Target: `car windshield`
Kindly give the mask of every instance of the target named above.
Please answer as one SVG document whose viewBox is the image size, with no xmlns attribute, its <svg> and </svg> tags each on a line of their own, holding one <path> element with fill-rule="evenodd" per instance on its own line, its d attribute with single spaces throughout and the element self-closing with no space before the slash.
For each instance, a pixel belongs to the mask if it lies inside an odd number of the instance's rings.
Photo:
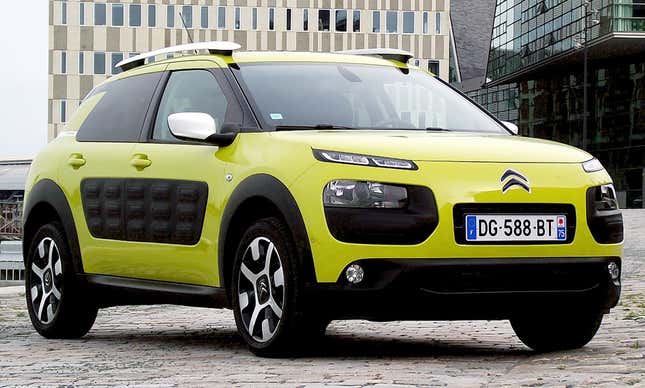
<svg viewBox="0 0 645 388">
<path fill-rule="evenodd" d="M 407 69 L 391 66 L 333 63 L 293 63 L 277 62 L 240 64 L 239 72 L 248 92 L 264 122 L 277 130 L 300 129 L 402 129 L 440 131 L 458 131 L 500 133 L 509 134 L 502 126 L 474 104 L 427 73 L 418 69 Z"/>
</svg>

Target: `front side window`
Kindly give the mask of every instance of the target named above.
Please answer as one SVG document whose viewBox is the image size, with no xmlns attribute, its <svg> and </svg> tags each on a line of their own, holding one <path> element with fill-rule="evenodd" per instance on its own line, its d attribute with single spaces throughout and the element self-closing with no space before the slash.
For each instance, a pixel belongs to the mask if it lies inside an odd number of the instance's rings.
<svg viewBox="0 0 645 388">
<path fill-rule="evenodd" d="M 346 32 L 347 30 L 347 11 L 345 10 L 336 10 L 335 27 L 337 32 Z"/>
<path fill-rule="evenodd" d="M 94 4 L 94 24 L 97 25 L 106 25 L 106 4 Z"/>
<path fill-rule="evenodd" d="M 398 29 L 398 21 L 397 19 L 398 15 L 396 11 L 387 11 L 386 16 L 386 32 L 389 33 L 397 33 Z"/>
<path fill-rule="evenodd" d="M 95 104 L 80 127 L 77 136 L 78 141 L 130 142 L 138 141 L 148 107 L 152 98 L 153 93 L 161 77 L 161 73 L 151 73 L 143 75 L 133 76 L 108 82 L 95 88 L 84 100 L 83 104 Z M 84 110 L 79 107 L 79 112 Z"/>
<path fill-rule="evenodd" d="M 321 31 L 330 31 L 330 10 L 319 10 L 318 13 L 318 30 Z"/>
<path fill-rule="evenodd" d="M 137 4 L 131 4 L 129 7 L 129 25 L 135 27 L 141 26 L 141 5 Z"/>
<path fill-rule="evenodd" d="M 305 129 L 322 125 L 364 129 L 440 130 L 496 133 L 501 134 L 508 133 L 492 117 L 448 86 L 419 69 L 402 69 L 392 66 L 328 63 L 259 63 L 253 64 L 240 64 L 239 77 L 253 100 L 257 115 L 272 127 L 287 127 Z"/>
<path fill-rule="evenodd" d="M 123 26 L 124 24 L 124 8 L 123 4 L 112 4 L 112 26 Z"/>
<path fill-rule="evenodd" d="M 380 31 L 380 11 L 373 11 L 372 16 L 372 31 L 375 33 L 379 33 Z"/>
<path fill-rule="evenodd" d="M 156 140 L 176 142 L 180 141 L 172 135 L 168 126 L 168 116 L 175 113 L 191 112 L 208 113 L 215 121 L 218 131 L 229 115 L 234 115 L 232 106 L 229 110 L 229 104 L 222 89 L 211 72 L 203 70 L 189 70 L 187 71 L 179 71 L 172 73 L 166 87 L 158 109 L 152 138 Z"/>
</svg>

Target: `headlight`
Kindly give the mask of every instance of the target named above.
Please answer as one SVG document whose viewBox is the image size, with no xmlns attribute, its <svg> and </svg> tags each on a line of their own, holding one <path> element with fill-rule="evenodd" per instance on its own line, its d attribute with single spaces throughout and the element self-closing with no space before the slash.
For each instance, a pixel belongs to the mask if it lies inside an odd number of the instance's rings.
<svg viewBox="0 0 645 388">
<path fill-rule="evenodd" d="M 601 210 L 599 211 L 610 210 L 614 210 L 618 209 L 618 205 L 616 193 L 613 184 L 606 184 L 601 186 L 594 188 L 593 195 L 593 202 L 595 210 Z"/>
<path fill-rule="evenodd" d="M 410 170 L 417 170 L 418 168 L 414 162 L 407 160 L 374 156 L 332 151 L 320 150 L 313 150 L 314 155 L 318 160 L 326 162 L 340 163 L 358 165 L 377 167 Z"/>
<path fill-rule="evenodd" d="M 601 163 L 598 159 L 594 158 L 595 159 L 592 159 L 582 163 L 582 166 L 585 172 L 590 173 L 600 171 L 604 169 L 603 165 Z"/>
<path fill-rule="evenodd" d="M 406 207 L 408 198 L 407 188 L 403 187 L 374 182 L 347 180 L 337 180 L 329 182 L 325 187 L 323 194 L 323 202 L 325 206 L 336 207 L 365 208 L 402 208 Z"/>
</svg>

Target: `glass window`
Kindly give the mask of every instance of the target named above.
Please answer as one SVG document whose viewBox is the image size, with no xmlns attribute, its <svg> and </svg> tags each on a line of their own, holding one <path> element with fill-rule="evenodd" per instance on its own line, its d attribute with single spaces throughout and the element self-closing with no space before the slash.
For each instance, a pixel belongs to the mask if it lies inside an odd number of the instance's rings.
<svg viewBox="0 0 645 388">
<path fill-rule="evenodd" d="M 84 74 L 84 52 L 82 51 L 79 52 L 78 63 L 78 70 L 79 74 Z"/>
<path fill-rule="evenodd" d="M 308 31 L 309 24 L 308 15 L 309 14 L 308 9 L 303 9 L 303 31 Z"/>
<path fill-rule="evenodd" d="M 393 66 L 374 66 L 354 64 L 324 63 L 256 63 L 252 64 L 239 64 L 241 77 L 251 95 L 262 118 L 273 125 L 314 127 L 319 124 L 326 124 L 361 129 L 401 129 L 426 131 L 429 127 L 460 131 L 506 134 L 506 130 L 484 111 L 452 89 L 422 70 L 414 69 L 404 72 Z"/>
<path fill-rule="evenodd" d="M 336 31 L 341 32 L 346 32 L 347 30 L 347 11 L 345 10 L 336 10 L 335 21 L 335 27 Z"/>
<path fill-rule="evenodd" d="M 219 7 L 218 8 L 218 28 L 225 28 L 226 24 L 226 8 L 222 6 L 221 6 Z"/>
<path fill-rule="evenodd" d="M 386 14 L 386 32 L 389 33 L 397 33 L 398 29 L 398 19 L 397 21 L 398 13 L 395 11 L 387 11 Z"/>
<path fill-rule="evenodd" d="M 234 28 L 236 29 L 240 29 L 241 27 L 241 11 L 240 7 L 236 7 L 235 9 L 235 13 Z"/>
<path fill-rule="evenodd" d="M 200 23 L 201 28 L 208 28 L 209 10 L 210 9 L 206 6 L 202 6 L 204 7 L 201 7 L 201 25 Z"/>
<path fill-rule="evenodd" d="M 274 30 L 275 28 L 275 23 L 274 25 L 275 17 L 275 8 L 269 8 L 268 19 L 268 29 L 270 30 Z"/>
<path fill-rule="evenodd" d="M 414 33 L 414 12 L 403 12 L 403 33 Z"/>
<path fill-rule="evenodd" d="M 373 11 L 372 16 L 372 31 L 375 33 L 379 33 L 380 31 L 380 11 Z"/>
<path fill-rule="evenodd" d="M 252 28 L 253 30 L 257 30 L 258 26 L 258 8 L 252 8 Z"/>
<path fill-rule="evenodd" d="M 141 26 L 141 5 L 137 4 L 131 4 L 129 7 L 129 25 L 135 27 Z"/>
<path fill-rule="evenodd" d="M 61 24 L 67 24 L 67 4 L 66 2 L 62 2 L 61 5 Z"/>
<path fill-rule="evenodd" d="M 191 28 L 193 27 L 192 6 L 182 6 L 182 17 L 184 21 L 186 28 Z"/>
<path fill-rule="evenodd" d="M 80 2 L 79 5 L 79 25 L 83 26 L 84 24 L 85 26 L 85 6 L 84 2 Z"/>
<path fill-rule="evenodd" d="M 432 73 L 436 75 L 439 75 L 439 62 L 430 60 L 429 62 L 428 60 L 428 70 Z"/>
<path fill-rule="evenodd" d="M 319 10 L 318 13 L 318 30 L 321 31 L 329 31 L 330 29 L 330 10 Z"/>
<path fill-rule="evenodd" d="M 111 73 L 113 74 L 117 74 L 121 72 L 121 69 L 116 67 L 116 64 L 123 60 L 123 53 L 112 53 L 111 56 Z"/>
<path fill-rule="evenodd" d="M 101 52 L 95 52 L 94 55 L 94 74 L 105 74 L 105 53 Z"/>
<path fill-rule="evenodd" d="M 79 129 L 77 136 L 78 141 L 134 142 L 138 141 L 147 110 L 154 91 L 161 77 L 161 73 L 151 73 L 143 75 L 133 76 L 107 83 L 96 88 L 86 97 L 82 105 L 89 102 L 96 104 Z"/>
<path fill-rule="evenodd" d="M 112 26 L 123 26 L 124 24 L 124 5 L 122 4 L 112 4 Z"/>
<path fill-rule="evenodd" d="M 175 24 L 175 10 L 174 5 L 168 5 L 166 9 L 167 11 L 167 27 L 173 28 Z"/>
<path fill-rule="evenodd" d="M 106 25 L 106 4 L 94 4 L 94 24 L 97 25 Z"/>
<path fill-rule="evenodd" d="M 227 121 L 227 112 L 229 105 L 225 95 L 218 82 L 210 72 L 202 70 L 191 70 L 187 71 L 180 71 L 172 73 L 166 87 L 158 109 L 153 135 L 153 139 L 165 141 L 178 141 L 171 133 L 168 126 L 168 116 L 175 113 L 192 112 L 207 113 L 215 120 L 216 128 L 220 129 L 223 123 Z"/>
<path fill-rule="evenodd" d="M 440 13 L 436 13 L 435 16 L 435 30 L 436 34 L 441 34 L 441 15 Z"/>
<path fill-rule="evenodd" d="M 65 51 L 62 51 L 61 54 L 61 70 L 60 70 L 62 74 L 66 73 L 67 61 L 67 56 Z"/>
<path fill-rule="evenodd" d="M 66 118 L 66 102 L 65 100 L 61 100 L 60 103 L 60 121 L 61 123 L 65 123 L 67 121 Z"/>
<path fill-rule="evenodd" d="M 360 32 L 360 14 L 361 14 L 359 10 L 354 10 L 353 13 L 353 32 Z"/>
<path fill-rule="evenodd" d="M 148 26 L 151 27 L 156 27 L 156 5 L 150 4 L 152 5 L 148 5 Z"/>
<path fill-rule="evenodd" d="M 428 12 L 423 12 L 423 34 L 428 34 L 429 30 L 428 23 L 429 25 L 429 17 Z"/>
<path fill-rule="evenodd" d="M 286 11 L 286 30 L 289 31 L 292 29 L 292 22 L 291 17 L 292 11 L 289 7 Z"/>
</svg>

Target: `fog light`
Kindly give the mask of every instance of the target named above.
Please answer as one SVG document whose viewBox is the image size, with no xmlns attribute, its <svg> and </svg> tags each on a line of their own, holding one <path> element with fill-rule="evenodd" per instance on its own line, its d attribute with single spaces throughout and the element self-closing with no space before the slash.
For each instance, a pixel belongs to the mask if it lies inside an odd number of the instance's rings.
<svg viewBox="0 0 645 388">
<path fill-rule="evenodd" d="M 620 276 L 620 270 L 618 266 L 615 262 L 610 262 L 607 267 L 607 268 L 612 280 L 618 280 Z"/>
<path fill-rule="evenodd" d="M 356 264 L 351 264 L 346 270 L 346 277 L 347 281 L 353 284 L 357 284 L 361 282 L 363 280 L 364 276 L 364 270 L 360 265 Z"/>
</svg>

